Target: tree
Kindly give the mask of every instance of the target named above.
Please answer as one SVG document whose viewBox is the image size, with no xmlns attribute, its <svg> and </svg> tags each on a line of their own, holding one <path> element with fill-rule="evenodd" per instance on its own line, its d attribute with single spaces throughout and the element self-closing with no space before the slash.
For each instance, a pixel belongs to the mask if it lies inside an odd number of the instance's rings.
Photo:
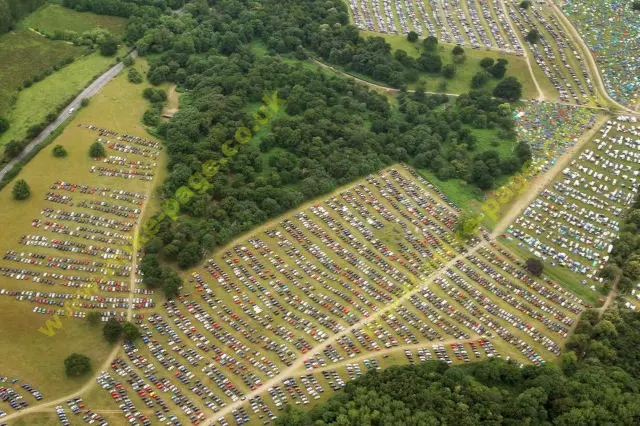
<svg viewBox="0 0 640 426">
<path fill-rule="evenodd" d="M 528 258 L 525 264 L 525 268 L 528 272 L 537 277 L 541 276 L 542 273 L 544 268 L 542 261 L 536 258 Z"/>
<path fill-rule="evenodd" d="M 452 64 L 447 64 L 443 66 L 442 71 L 443 76 L 448 79 L 452 79 L 456 73 L 456 69 L 454 65 Z"/>
<path fill-rule="evenodd" d="M 525 10 L 529 8 L 531 6 L 531 2 L 528 0 L 524 0 L 520 2 L 519 7 Z"/>
<path fill-rule="evenodd" d="M 540 39 L 540 34 L 537 29 L 534 28 L 529 31 L 526 36 L 526 40 L 530 42 L 532 44 L 536 44 Z"/>
<path fill-rule="evenodd" d="M 68 155 L 66 149 L 61 145 L 55 145 L 52 151 L 54 157 L 61 158 L 65 157 Z"/>
<path fill-rule="evenodd" d="M 5 146 L 4 150 L 4 154 L 8 159 L 12 159 L 18 156 L 23 150 L 23 146 L 18 142 L 14 140 L 10 140 Z"/>
<path fill-rule="evenodd" d="M 4 117 L 0 117 L 0 134 L 1 134 L 5 132 L 9 129 L 10 125 L 10 123 L 8 119 Z"/>
<path fill-rule="evenodd" d="M 481 87 L 486 84 L 489 80 L 490 79 L 490 75 L 485 71 L 480 71 L 473 76 L 471 82 L 471 87 L 475 89 L 477 89 Z"/>
<path fill-rule="evenodd" d="M 141 337 L 141 334 L 139 330 L 135 325 L 128 321 L 123 324 L 122 328 L 122 332 L 126 340 L 130 341 L 134 341 Z"/>
<path fill-rule="evenodd" d="M 487 69 L 494 65 L 495 61 L 494 59 L 489 57 L 484 57 L 480 62 L 480 66 L 485 69 Z"/>
<path fill-rule="evenodd" d="M 163 288 L 165 295 L 169 300 L 179 295 L 180 288 L 182 285 L 182 280 L 178 274 L 174 271 L 169 269 L 164 274 L 163 284 Z"/>
<path fill-rule="evenodd" d="M 456 56 L 464 55 L 464 50 L 460 45 L 456 45 L 452 50 L 452 54 Z"/>
<path fill-rule="evenodd" d="M 103 144 L 99 142 L 95 141 L 90 147 L 89 154 L 90 157 L 95 158 L 101 158 L 105 156 L 106 152 Z"/>
<path fill-rule="evenodd" d="M 423 44 L 425 50 L 431 52 L 435 50 L 437 48 L 438 42 L 437 38 L 431 35 L 424 39 Z"/>
<path fill-rule="evenodd" d="M 503 78 L 506 73 L 508 61 L 504 59 L 498 59 L 498 61 L 493 65 L 486 70 L 494 77 L 498 79 Z"/>
<path fill-rule="evenodd" d="M 19 179 L 14 185 L 12 191 L 13 198 L 17 200 L 24 200 L 30 197 L 30 187 L 24 179 Z"/>
<path fill-rule="evenodd" d="M 156 109 L 147 109 L 143 115 L 143 123 L 148 126 L 155 126 L 159 124 L 160 120 L 160 116 Z"/>
<path fill-rule="evenodd" d="M 498 83 L 498 85 L 494 88 L 493 93 L 494 96 L 504 99 L 508 101 L 516 101 L 520 99 L 522 95 L 522 85 L 516 77 L 511 76 L 506 78 Z"/>
<path fill-rule="evenodd" d="M 422 53 L 420 57 L 416 60 L 421 69 L 426 72 L 435 73 L 440 72 L 442 67 L 442 61 L 440 56 L 436 54 L 432 53 Z"/>
<path fill-rule="evenodd" d="M 640 0 L 634 0 L 632 4 L 632 9 L 635 11 L 640 11 Z"/>
<path fill-rule="evenodd" d="M 631 260 L 624 263 L 623 270 L 624 274 L 632 280 L 636 281 L 640 279 L 640 260 Z"/>
<path fill-rule="evenodd" d="M 91 363 L 90 358 L 85 355 L 73 353 L 64 360 L 65 371 L 67 376 L 76 377 L 83 376 L 91 371 Z"/>
<path fill-rule="evenodd" d="M 458 222 L 456 223 L 455 230 L 456 234 L 466 241 L 471 237 L 477 234 L 480 224 L 481 220 L 479 215 L 470 212 L 466 212 L 459 216 Z"/>
<path fill-rule="evenodd" d="M 97 326 L 101 321 L 101 314 L 96 311 L 92 311 L 87 314 L 87 320 L 91 326 Z"/>
<path fill-rule="evenodd" d="M 407 35 L 407 40 L 410 42 L 414 42 L 418 40 L 418 34 L 415 32 L 414 31 L 410 31 Z"/>
<path fill-rule="evenodd" d="M 83 98 L 80 103 L 81 107 L 87 107 L 90 103 L 90 99 L 88 98 Z"/>
<path fill-rule="evenodd" d="M 105 324 L 103 330 L 103 335 L 106 340 L 110 343 L 115 343 L 119 339 L 122 334 L 123 330 L 123 326 L 114 318 L 110 318 Z"/>
<path fill-rule="evenodd" d="M 485 162 L 481 160 L 476 160 L 473 164 L 471 171 L 471 176 L 470 180 L 479 188 L 483 190 L 487 190 L 493 187 L 494 182 L 494 178 Z"/>
<path fill-rule="evenodd" d="M 112 56 L 116 54 L 118 49 L 118 42 L 116 38 L 111 35 L 106 35 L 100 40 L 99 40 L 98 44 L 100 52 L 104 56 Z"/>
</svg>

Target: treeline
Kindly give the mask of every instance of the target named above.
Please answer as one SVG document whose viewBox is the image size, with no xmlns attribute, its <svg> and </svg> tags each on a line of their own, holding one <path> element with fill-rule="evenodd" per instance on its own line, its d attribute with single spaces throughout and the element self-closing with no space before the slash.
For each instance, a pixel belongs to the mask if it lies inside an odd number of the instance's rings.
<svg viewBox="0 0 640 426">
<path fill-rule="evenodd" d="M 3 34 L 12 30 L 17 22 L 23 17 L 36 9 L 43 4 L 45 0 L 0 0 L 0 34 Z"/>
<path fill-rule="evenodd" d="M 89 11 L 97 14 L 117 16 L 128 18 L 134 15 L 142 13 L 146 9 L 154 9 L 162 11 L 167 8 L 177 9 L 182 6 L 185 0 L 63 0 L 63 6 L 79 11 Z"/>
<path fill-rule="evenodd" d="M 483 189 L 491 188 L 497 178 L 520 168 L 530 155 L 526 145 L 520 146 L 512 156 L 502 159 L 496 151 L 478 152 L 473 129 L 496 129 L 508 142 L 514 139 L 512 114 L 509 106 L 483 92 L 473 92 L 452 102 L 445 96 L 428 96 L 421 92 L 399 95 L 399 108 L 392 108 L 386 98 L 351 80 L 306 67 L 291 58 L 302 57 L 305 50 L 344 46 L 345 33 L 357 38 L 356 45 L 377 45 L 378 41 L 364 42 L 352 26 L 346 25 L 346 10 L 342 1 L 316 2 L 299 0 L 285 3 L 266 0 L 262 8 L 250 7 L 250 2 L 226 1 L 207 6 L 203 1 L 186 5 L 184 14 L 163 15 L 136 42 L 140 54 L 154 53 L 147 78 L 154 84 L 174 82 L 187 91 L 180 111 L 168 122 L 160 123 L 156 130 L 167 145 L 170 172 L 160 191 L 163 197 L 171 199 L 208 160 L 221 160 L 222 146 L 241 127 L 253 129 L 257 122 L 254 116 L 264 95 L 276 94 L 287 101 L 278 113 L 270 110 L 263 136 L 239 147 L 239 152 L 220 168 L 207 192 L 194 195 L 180 207 L 183 215 L 175 222 L 165 221 L 146 249 L 148 255 L 158 254 L 184 268 L 197 264 L 207 252 L 228 242 L 235 236 L 310 199 L 396 162 L 404 162 L 432 171 L 443 179 L 462 178 Z M 251 43 L 265 43 L 272 54 L 255 55 Z M 152 108 L 145 116 L 146 124 L 155 124 L 158 110 Z M 160 273 L 146 280 L 153 286 L 163 285 Z M 346 27 L 334 34 L 332 28 Z"/>
<path fill-rule="evenodd" d="M 540 367 L 528 366 L 521 368 L 512 363 L 497 359 L 471 364 L 450 367 L 444 363 L 432 361 L 413 366 L 392 367 L 379 372 L 371 371 L 354 381 L 347 383 L 346 388 L 306 413 L 291 404 L 276 421 L 277 425 L 295 426 L 350 425 L 468 425 L 491 424 L 514 425 L 634 425 L 640 423 L 640 313 L 622 312 L 613 307 L 600 320 L 596 311 L 586 312 L 577 327 L 576 334 L 567 345 L 570 350 L 563 355 L 561 364 L 547 363 Z"/>
<path fill-rule="evenodd" d="M 422 91 L 398 96 L 399 106 L 393 108 L 383 96 L 350 79 L 342 78 L 300 62 L 310 53 L 323 57 L 339 51 L 359 62 L 358 71 L 372 76 L 380 58 L 394 62 L 387 45 L 379 39 L 364 40 L 348 22 L 347 6 L 340 0 L 320 2 L 308 0 L 287 1 L 265 0 L 259 5 L 252 1 L 231 0 L 208 3 L 202 0 L 186 4 L 183 14 L 161 13 L 156 19 L 131 16 L 126 35 L 142 55 L 151 55 L 148 79 L 152 84 L 175 83 L 185 90 L 181 110 L 168 122 L 159 123 L 155 131 L 165 141 L 169 158 L 169 174 L 159 192 L 164 199 L 174 198 L 178 189 L 189 185 L 189 178 L 209 160 L 222 160 L 223 143 L 234 138 L 237 129 L 261 126 L 261 137 L 239 146 L 238 150 L 211 180 L 211 187 L 203 193 L 194 193 L 181 206 L 181 215 L 176 221 L 160 220 L 160 230 L 145 248 L 147 256 L 158 255 L 185 268 L 199 263 L 207 252 L 230 241 L 235 236 L 314 197 L 326 193 L 395 162 L 404 162 L 432 171 L 442 178 L 462 178 L 483 189 L 491 188 L 496 179 L 519 168 L 531 156 L 524 144 L 506 159 L 495 151 L 479 152 L 473 129 L 493 129 L 509 143 L 515 139 L 511 107 L 481 91 L 459 97 L 454 103 L 444 95 L 428 96 Z M 258 122 L 255 115 L 264 96 L 276 94 L 287 102 L 277 110 L 267 110 L 269 119 Z M 152 287 L 164 286 L 169 275 L 157 268 L 156 259 L 148 258 L 147 269 L 158 273 L 145 274 L 145 282 Z M 158 107 L 152 106 L 143 119 L 148 126 L 158 122 Z M 267 54 L 256 54 L 255 48 L 265 46 Z M 149 7 L 137 5 L 139 13 Z"/>
<path fill-rule="evenodd" d="M 619 279 L 617 290 L 624 294 L 629 293 L 640 280 L 640 196 L 638 196 L 633 204 L 631 209 L 627 211 L 621 225 L 617 240 L 614 242 L 610 263 L 601 270 L 600 275 L 607 280 L 607 286 L 610 286 L 614 279 Z"/>
</svg>

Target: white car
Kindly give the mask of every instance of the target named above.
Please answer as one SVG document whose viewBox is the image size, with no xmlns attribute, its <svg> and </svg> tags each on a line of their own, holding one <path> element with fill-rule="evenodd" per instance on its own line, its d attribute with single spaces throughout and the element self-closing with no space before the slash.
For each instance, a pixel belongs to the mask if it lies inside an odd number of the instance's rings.
<svg viewBox="0 0 640 426">
<path fill-rule="evenodd" d="M 75 109 L 74 108 L 70 108 L 68 111 L 68 114 L 72 114 L 73 113 Z"/>
</svg>

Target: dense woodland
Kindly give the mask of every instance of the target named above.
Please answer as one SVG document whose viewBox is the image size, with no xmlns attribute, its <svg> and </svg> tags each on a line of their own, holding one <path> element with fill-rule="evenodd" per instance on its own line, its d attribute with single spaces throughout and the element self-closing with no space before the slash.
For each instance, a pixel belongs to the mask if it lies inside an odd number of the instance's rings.
<svg viewBox="0 0 640 426">
<path fill-rule="evenodd" d="M 399 95 L 397 106 L 392 106 L 386 98 L 349 79 L 340 78 L 305 61 L 308 56 L 317 55 L 330 62 L 385 81 L 401 63 L 391 56 L 391 47 L 380 38 L 364 40 L 348 22 L 347 8 L 341 0 L 319 1 L 198 1 L 186 5 L 183 14 L 164 7 L 176 4 L 152 2 L 163 7 L 154 8 L 141 1 L 109 0 L 98 1 L 66 0 L 68 6 L 131 17 L 125 38 L 150 58 L 149 80 L 154 84 L 174 81 L 185 93 L 182 107 L 172 120 L 159 124 L 156 130 L 168 147 L 170 172 L 160 191 L 163 198 L 171 198 L 206 161 L 223 157 L 222 146 L 241 127 L 253 128 L 263 96 L 275 93 L 287 102 L 252 140 L 241 148 L 215 177 L 208 192 L 194 195 L 182 208 L 183 215 L 176 222 L 162 221 L 160 233 L 147 244 L 144 266 L 146 283 L 157 287 L 163 280 L 156 254 L 185 268 L 197 264 L 206 253 L 242 232 L 313 197 L 318 196 L 399 160 L 433 172 L 441 179 L 462 178 L 485 190 L 492 187 L 495 180 L 520 168 L 530 155 L 527 145 L 520 145 L 510 157 L 502 159 L 496 151 L 477 152 L 474 129 L 494 128 L 508 144 L 515 140 L 510 106 L 480 90 L 452 101 L 444 96 L 428 96 L 421 92 Z M 157 106 L 149 109 L 143 121 L 148 124 L 159 123 Z"/>
<path fill-rule="evenodd" d="M 22 17 L 38 8 L 39 6 L 43 4 L 45 0 L 0 0 L 0 34 L 3 34 L 13 29 L 15 25 Z"/>
<path fill-rule="evenodd" d="M 581 319 L 560 364 L 548 363 L 541 367 L 527 366 L 520 368 L 512 363 L 499 359 L 451 367 L 444 363 L 432 361 L 413 366 L 392 367 L 379 372 L 373 371 L 352 382 L 326 402 L 305 413 L 291 405 L 275 424 L 286 426 L 323 425 L 461 425 L 497 424 L 512 425 L 637 425 L 640 421 L 640 313 L 620 312 L 615 307 L 608 310 L 600 320 L 596 311 L 586 312 Z"/>
<path fill-rule="evenodd" d="M 620 232 L 614 246 L 612 253 L 612 258 L 609 263 L 600 273 L 607 281 L 608 287 L 618 279 L 617 290 L 625 295 L 633 290 L 639 291 L 637 284 L 640 279 L 640 196 L 638 196 L 635 201 L 632 207 L 626 214 L 620 228 Z"/>
</svg>

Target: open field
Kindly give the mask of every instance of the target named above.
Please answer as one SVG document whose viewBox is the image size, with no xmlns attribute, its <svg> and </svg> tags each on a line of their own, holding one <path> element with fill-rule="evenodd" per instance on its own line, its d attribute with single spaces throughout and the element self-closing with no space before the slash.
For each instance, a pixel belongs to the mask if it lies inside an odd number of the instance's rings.
<svg viewBox="0 0 640 426">
<path fill-rule="evenodd" d="M 523 85 L 523 98 L 529 99 L 537 97 L 537 92 L 525 60 L 519 56 L 488 50 L 474 50 L 467 47 L 465 51 L 466 60 L 461 64 L 456 64 L 456 73 L 453 79 L 446 79 L 440 74 L 433 74 L 421 72 L 419 81 L 410 85 L 411 90 L 421 85 L 428 91 L 437 91 L 439 86 L 443 82 L 447 84 L 445 92 L 457 94 L 468 92 L 471 88 L 471 80 L 474 74 L 482 70 L 479 64 L 483 58 L 488 57 L 495 59 L 501 58 L 509 60 L 506 76 L 517 76 Z M 419 57 L 422 51 L 420 42 L 410 43 L 404 35 L 397 35 L 381 34 L 368 31 L 360 31 L 365 38 L 373 36 L 382 37 L 392 46 L 392 51 L 400 49 L 405 50 L 411 57 Z M 439 43 L 439 52 L 444 65 L 453 63 L 453 56 L 450 52 L 456 44 L 446 43 Z M 482 88 L 492 90 L 499 80 L 492 79 Z M 358 77 L 369 80 L 369 78 L 358 75 Z"/>
<path fill-rule="evenodd" d="M 88 12 L 78 12 L 74 10 L 66 8 L 56 4 L 47 4 L 29 15 L 20 23 L 23 27 L 35 29 L 40 32 L 47 34 L 53 34 L 58 31 L 72 31 L 80 33 L 98 28 L 103 28 L 116 35 L 120 36 L 124 34 L 126 28 L 127 20 L 123 18 L 113 16 L 99 15 Z"/>
<path fill-rule="evenodd" d="M 11 123 L 9 130 L 0 136 L 0 147 L 12 140 L 20 140 L 25 137 L 29 128 L 33 125 L 43 122 L 48 114 L 53 112 L 71 96 L 82 90 L 95 76 L 102 73 L 114 63 L 114 58 L 101 56 L 98 52 L 94 52 L 86 56 L 81 57 L 52 75 L 20 92 L 13 107 L 7 116 Z"/>
<path fill-rule="evenodd" d="M 498 244 L 475 240 L 463 246 L 452 236 L 459 210 L 412 170 L 398 165 L 342 189 L 322 201 L 314 201 L 253 231 L 221 249 L 202 266 L 184 273 L 185 285 L 179 298 L 145 313 L 142 342 L 124 345 L 124 352 L 98 380 L 104 388 L 95 388 L 83 397 L 93 410 L 117 410 L 122 401 L 131 401 L 139 415 L 128 409 L 122 413 L 143 422 L 143 417 L 161 421 L 170 414 L 195 422 L 202 418 L 223 416 L 256 422 L 275 416 L 287 404 L 312 404 L 321 400 L 366 369 L 433 358 L 463 363 L 502 355 L 522 363 L 538 363 L 554 359 L 584 302 L 552 281 L 534 280 L 521 270 L 521 262 Z M 165 405 L 168 411 L 156 417 L 154 411 Z"/>
<path fill-rule="evenodd" d="M 527 208 L 508 230 L 506 238 L 541 259 L 556 272 L 556 276 L 564 276 L 563 281 L 570 287 L 580 285 L 596 293 L 600 289 L 602 280 L 596 274 L 607 262 L 623 216 L 636 197 L 640 143 L 635 122 L 629 122 L 624 118 L 609 120 L 571 163 Z"/>
<path fill-rule="evenodd" d="M 69 58 L 74 58 L 82 54 L 85 50 L 62 41 L 52 41 L 33 32 L 25 29 L 19 29 L 0 36 L 0 115 L 7 115 L 12 104 L 12 98 L 27 79 L 31 79 L 36 76 Z"/>
<path fill-rule="evenodd" d="M 23 168 L 18 178 L 25 179 L 31 187 L 31 197 L 25 201 L 14 201 L 11 196 L 11 184 L 0 191 L 0 199 L 4 207 L 0 212 L 0 223 L 4 229 L 0 247 L 3 258 L 0 262 L 0 318 L 4 325 L 0 335 L 3 343 L 0 347 L 0 374 L 16 376 L 38 388 L 48 400 L 79 388 L 84 381 L 68 380 L 63 372 L 63 359 L 74 351 L 87 354 L 92 358 L 94 368 L 98 368 L 110 352 L 98 329 L 89 330 L 85 320 L 71 319 L 61 305 L 64 300 L 70 300 L 74 315 L 85 316 L 88 309 L 97 309 L 104 314 L 125 315 L 128 307 L 132 281 L 131 260 L 121 248 L 131 244 L 131 235 L 145 200 L 153 187 L 154 162 L 161 162 L 164 155 L 157 144 L 129 138 L 117 141 L 115 136 L 104 134 L 86 125 L 115 129 L 121 132 L 148 137 L 140 121 L 148 105 L 141 93 L 145 86 L 128 84 L 126 73 L 116 78 L 92 99 L 89 107 L 83 108 L 60 136 Z M 89 145 L 100 137 L 105 143 L 108 158 L 95 161 L 88 156 Z M 59 315 L 62 329 L 50 328 L 56 334 L 49 338 L 37 330 L 55 313 Z M 54 158 L 51 153 L 52 145 L 64 145 L 69 155 L 65 158 Z M 152 296 L 135 291 L 136 309 Z M 92 282 L 97 284 L 95 296 L 85 296 L 82 291 Z M 106 265 L 114 265 L 116 276 L 104 276 Z M 92 167 L 105 167 L 113 170 L 102 172 Z M 135 66 L 145 67 L 146 63 L 140 60 Z"/>
</svg>

